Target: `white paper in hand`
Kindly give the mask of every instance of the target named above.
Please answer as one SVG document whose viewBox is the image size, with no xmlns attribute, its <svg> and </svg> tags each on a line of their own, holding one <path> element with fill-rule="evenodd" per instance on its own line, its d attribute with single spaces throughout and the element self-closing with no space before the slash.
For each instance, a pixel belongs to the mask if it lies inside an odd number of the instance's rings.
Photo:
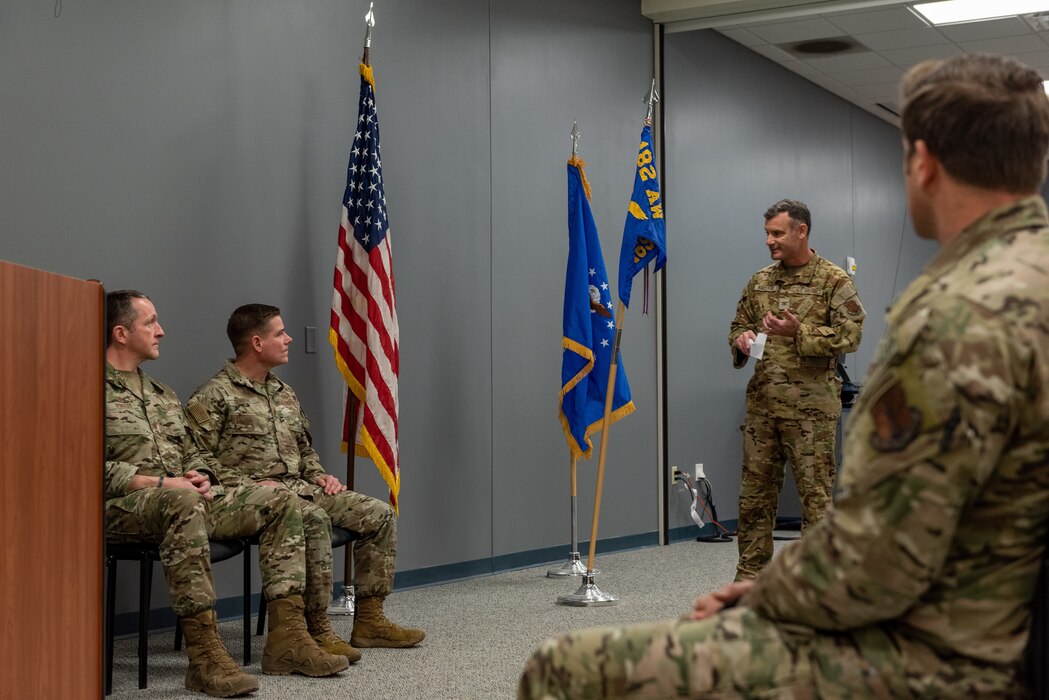
<svg viewBox="0 0 1049 700">
<path fill-rule="evenodd" d="M 759 333 L 756 338 L 749 341 L 750 349 L 750 356 L 756 360 L 761 360 L 763 356 L 767 335 L 766 333 Z"/>
</svg>

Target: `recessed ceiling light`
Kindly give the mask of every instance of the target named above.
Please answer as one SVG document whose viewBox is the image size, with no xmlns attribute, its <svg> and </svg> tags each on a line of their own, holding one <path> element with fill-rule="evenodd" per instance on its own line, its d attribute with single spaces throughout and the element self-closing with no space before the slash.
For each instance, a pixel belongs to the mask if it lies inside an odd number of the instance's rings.
<svg viewBox="0 0 1049 700">
<path fill-rule="evenodd" d="M 989 20 L 1040 12 L 1049 10 L 1049 0 L 998 0 L 992 3 L 985 0 L 944 0 L 939 2 L 918 3 L 911 6 L 912 10 L 932 25 L 938 25 Z"/>
</svg>

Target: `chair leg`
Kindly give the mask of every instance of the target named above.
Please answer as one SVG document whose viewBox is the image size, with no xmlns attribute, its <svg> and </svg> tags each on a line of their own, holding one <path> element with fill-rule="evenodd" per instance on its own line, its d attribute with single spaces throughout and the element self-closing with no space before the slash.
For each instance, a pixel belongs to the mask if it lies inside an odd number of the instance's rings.
<svg viewBox="0 0 1049 700">
<path fill-rule="evenodd" d="M 264 634 L 266 619 L 267 603 L 264 592 L 260 591 L 260 597 L 259 612 L 256 633 L 257 636 L 261 636 Z"/>
<path fill-rule="evenodd" d="M 104 621 L 105 627 L 105 667 L 104 692 L 107 697 L 112 691 L 113 662 L 114 642 L 115 633 L 114 626 L 116 581 L 117 559 L 111 555 L 106 556 L 107 584 Z"/>
<path fill-rule="evenodd" d="M 251 633 L 251 545 L 245 540 L 244 544 L 243 561 L 243 633 L 244 655 L 244 665 L 247 666 L 251 664 L 251 644 L 252 640 Z"/>
<path fill-rule="evenodd" d="M 145 689 L 147 685 L 148 651 L 148 640 L 153 560 L 147 553 L 140 562 L 140 588 L 138 646 L 138 673 L 140 689 Z"/>
<path fill-rule="evenodd" d="M 182 632 L 180 622 L 176 620 L 175 632 L 174 647 L 174 651 L 180 651 L 182 647 Z"/>
</svg>

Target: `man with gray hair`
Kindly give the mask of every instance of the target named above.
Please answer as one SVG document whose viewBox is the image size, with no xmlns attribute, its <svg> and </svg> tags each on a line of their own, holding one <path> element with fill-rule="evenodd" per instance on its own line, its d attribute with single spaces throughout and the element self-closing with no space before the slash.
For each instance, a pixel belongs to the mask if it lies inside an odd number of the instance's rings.
<svg viewBox="0 0 1049 700">
<path fill-rule="evenodd" d="M 771 206 L 764 214 L 767 245 L 774 263 L 757 272 L 748 282 L 737 305 L 728 340 L 734 367 L 742 368 L 754 352 L 756 363 L 747 387 L 738 527 L 739 558 L 735 580 L 752 579 L 771 559 L 779 493 L 784 479 L 784 464 L 789 458 L 803 512 L 802 535 L 820 519 L 831 502 L 836 472 L 835 455 L 836 422 L 841 413 L 840 382 L 835 372 L 839 355 L 855 351 L 859 346 L 865 314 L 852 279 L 839 267 L 819 255 L 808 245 L 812 219 L 808 207 L 800 201 L 784 199 Z"/>
<path fill-rule="evenodd" d="M 787 546 L 754 580 L 736 582 L 696 600 L 688 618 L 642 626 L 597 629 L 568 634 L 544 643 L 529 661 L 519 687 L 519 698 L 676 697 L 859 697 L 898 698 L 1027 697 L 1022 684 L 1023 656 L 1031 628 L 1031 608 L 1049 527 L 1049 215 L 1039 194 L 1049 157 L 1049 105 L 1038 73 L 1007 57 L 967 54 L 914 66 L 904 77 L 901 102 L 906 191 L 916 233 L 939 242 L 940 250 L 890 308 L 886 333 L 849 423 L 840 495 L 825 517 L 800 540 Z"/>
</svg>

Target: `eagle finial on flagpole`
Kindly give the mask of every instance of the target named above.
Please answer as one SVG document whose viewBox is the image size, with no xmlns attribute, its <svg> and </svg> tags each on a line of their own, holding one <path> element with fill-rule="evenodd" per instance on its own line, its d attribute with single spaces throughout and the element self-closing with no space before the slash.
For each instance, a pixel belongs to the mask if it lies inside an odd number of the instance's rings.
<svg viewBox="0 0 1049 700">
<path fill-rule="evenodd" d="M 660 101 L 660 98 L 656 90 L 656 81 L 653 77 L 650 88 L 647 94 L 642 100 L 647 103 L 648 108 L 644 123 L 650 127 L 652 124 L 652 120 L 654 105 Z"/>
<path fill-rule="evenodd" d="M 369 51 L 371 46 L 372 30 L 375 25 L 375 22 L 373 8 L 374 2 L 369 2 L 369 9 L 365 17 L 366 27 L 366 33 L 364 41 L 364 48 L 362 61 L 365 65 L 369 65 Z"/>
</svg>

